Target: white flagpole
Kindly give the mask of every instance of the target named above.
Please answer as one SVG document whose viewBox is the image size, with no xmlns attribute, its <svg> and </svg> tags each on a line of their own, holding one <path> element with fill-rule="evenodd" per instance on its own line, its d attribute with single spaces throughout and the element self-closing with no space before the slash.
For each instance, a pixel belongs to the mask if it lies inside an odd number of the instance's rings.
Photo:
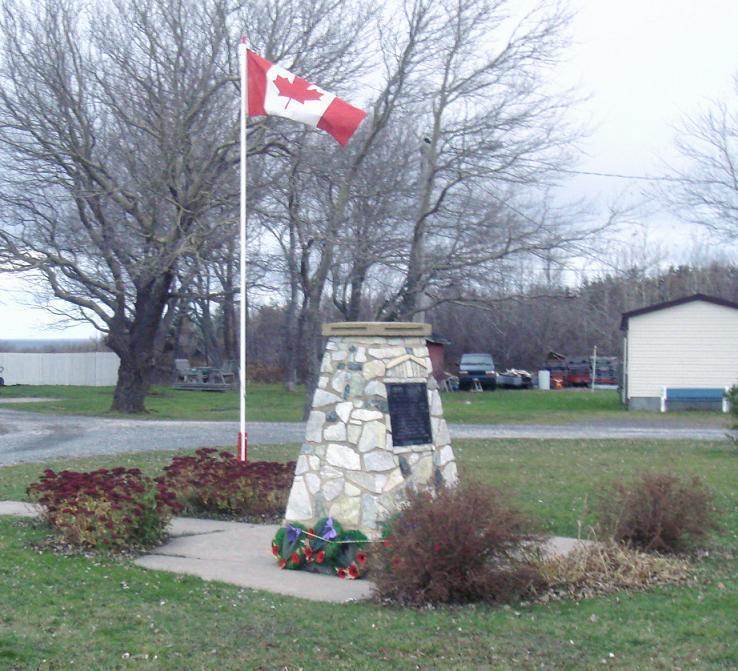
<svg viewBox="0 0 738 671">
<path fill-rule="evenodd" d="M 240 385 L 239 396 L 239 416 L 238 457 L 240 461 L 247 462 L 247 454 L 248 438 L 246 430 L 246 372 L 245 368 L 246 360 L 246 219 L 247 187 L 247 134 L 246 130 L 248 106 L 247 38 L 242 37 L 239 46 L 239 63 L 241 71 L 240 145 L 240 264 L 239 269 L 240 291 L 239 338 L 239 381 Z"/>
</svg>

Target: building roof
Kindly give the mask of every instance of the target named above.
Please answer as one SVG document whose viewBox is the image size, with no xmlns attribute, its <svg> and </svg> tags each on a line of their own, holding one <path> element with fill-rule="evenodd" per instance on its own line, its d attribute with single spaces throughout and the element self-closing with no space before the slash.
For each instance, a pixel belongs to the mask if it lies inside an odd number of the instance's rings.
<svg viewBox="0 0 738 671">
<path fill-rule="evenodd" d="M 621 330 L 627 330 L 629 318 L 634 317 L 696 301 L 701 301 L 735 309 L 738 309 L 738 303 L 721 298 L 698 293 L 673 300 L 655 304 L 641 308 L 622 313 L 621 326 Z"/>
</svg>

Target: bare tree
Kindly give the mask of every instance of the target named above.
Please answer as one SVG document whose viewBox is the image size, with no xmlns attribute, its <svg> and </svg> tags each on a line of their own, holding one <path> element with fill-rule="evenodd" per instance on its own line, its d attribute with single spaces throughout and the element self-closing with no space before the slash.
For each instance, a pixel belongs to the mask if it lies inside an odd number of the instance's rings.
<svg viewBox="0 0 738 671">
<path fill-rule="evenodd" d="M 536 221 L 519 206 L 521 189 L 551 182 L 555 169 L 568 159 L 568 149 L 580 131 L 571 128 L 564 118 L 576 98 L 570 91 L 554 91 L 545 81 L 566 45 L 570 14 L 561 2 L 538 2 L 527 16 L 515 17 L 513 4 L 505 0 L 450 0 L 437 3 L 441 28 L 423 71 L 425 85 L 413 105 L 418 133 L 415 149 L 419 160 L 414 211 L 408 225 L 405 269 L 399 286 L 388 290 L 379 314 L 385 318 L 413 319 L 428 308 L 434 288 L 459 287 L 464 270 L 473 269 L 476 275 L 489 273 L 488 266 L 513 255 L 544 252 L 569 238 L 579 240 L 584 232 L 581 226 L 566 233 L 555 215 Z"/>
<path fill-rule="evenodd" d="M 345 319 L 356 319 L 363 313 L 386 319 L 415 318 L 431 304 L 454 300 L 478 291 L 505 270 L 507 261 L 527 255 L 550 255 L 553 248 L 581 252 L 582 242 L 592 234 L 594 226 L 539 206 L 547 195 L 541 185 L 567 157 L 566 149 L 577 134 L 562 120 L 573 99 L 567 92 L 553 94 L 544 80 L 565 44 L 569 15 L 558 2 L 542 2 L 527 16 L 514 18 L 506 1 L 463 0 L 428 2 L 404 2 L 401 22 L 380 17 L 377 27 L 382 49 L 385 88 L 377 97 L 373 113 L 345 152 L 338 154 L 305 133 L 291 152 L 281 173 L 283 188 L 262 218 L 282 247 L 287 285 L 287 352 L 297 352 L 297 342 L 303 342 L 308 362 L 308 396 L 317 371 L 317 333 L 328 282 L 333 306 Z M 287 384 L 295 384 L 295 369 L 287 367 Z"/>
<path fill-rule="evenodd" d="M 289 53 L 294 62 L 306 61 L 317 75 L 334 68 L 351 75 L 362 16 L 345 0 L 267 0 L 249 5 L 243 17 L 229 0 L 130 0 L 94 1 L 81 6 L 72 0 L 46 0 L 32 5 L 8 0 L 3 3 L 0 108 L 0 145 L 5 167 L 0 186 L 6 221 L 0 234 L 0 255 L 16 271 L 41 274 L 53 296 L 69 305 L 68 316 L 90 322 L 105 335 L 107 345 L 119 355 L 121 363 L 112 409 L 127 412 L 142 412 L 156 350 L 202 261 L 233 236 L 237 188 L 238 95 L 235 47 L 241 26 L 247 26 L 252 37 L 275 60 Z M 250 126 L 250 152 L 283 152 L 278 139 L 269 135 L 269 122 Z M 227 292 L 231 298 L 236 290 L 226 274 Z"/>
<path fill-rule="evenodd" d="M 407 222 L 412 216 L 413 193 L 418 165 L 416 153 L 407 149 L 416 145 L 416 129 L 408 119 L 401 118 L 388 126 L 381 140 L 367 158 L 352 187 L 345 215 L 345 223 L 338 235 L 339 251 L 331 272 L 331 296 L 333 305 L 346 321 L 356 321 L 363 316 L 372 317 L 371 297 L 375 290 L 374 279 L 378 272 L 396 275 L 394 268 L 401 266 L 407 239 Z"/>
<path fill-rule="evenodd" d="M 308 401 L 318 377 L 321 310 L 327 283 L 332 270 L 336 267 L 336 253 L 346 222 L 359 174 L 374 150 L 380 143 L 394 115 L 401 106 L 414 82 L 414 75 L 425 59 L 438 29 L 438 16 L 432 0 L 407 0 L 390 16 L 385 13 L 379 14 L 373 26 L 380 39 L 380 62 L 373 64 L 373 87 L 377 89 L 368 118 L 345 151 L 339 152 L 313 134 L 304 134 L 290 153 L 290 165 L 282 171 L 287 180 L 286 195 L 275 200 L 276 209 L 282 208 L 282 226 L 272 227 L 285 252 L 290 285 L 290 306 L 288 318 L 288 330 L 295 335 L 299 331 L 306 360 L 307 394 Z M 300 304 L 298 317 L 294 299 L 299 295 Z M 274 215 L 266 211 L 266 218 Z"/>
<path fill-rule="evenodd" d="M 5 249 L 17 269 L 37 271 L 44 276 L 54 296 L 70 304 L 78 315 L 105 333 L 107 345 L 120 356 L 120 368 L 112 409 L 127 412 L 143 412 L 162 316 L 169 307 L 179 257 L 208 246 L 217 232 L 201 224 L 217 201 L 228 194 L 221 184 L 232 165 L 236 121 L 232 76 L 226 67 L 231 43 L 225 2 L 194 3 L 187 0 L 169 0 L 155 5 L 137 0 L 93 3 L 83 8 L 66 0 L 51 0 L 33 8 L 9 1 L 2 6 L 2 92 L 0 96 L 0 144 L 8 167 L 0 193 L 11 223 L 1 234 Z"/>
<path fill-rule="evenodd" d="M 670 179 L 659 190 L 659 196 L 684 220 L 704 226 L 730 242 L 738 239 L 738 74 L 734 79 L 733 100 L 715 101 L 700 113 L 685 119 L 677 130 L 676 147 L 684 162 L 684 168 L 669 167 Z"/>
<path fill-rule="evenodd" d="M 528 15 L 513 17 L 509 1 L 456 0 L 432 3 L 425 29 L 429 46 L 410 73 L 400 101 L 395 106 L 392 122 L 372 149 L 350 191 L 342 225 L 337 234 L 338 250 L 331 273 L 332 303 L 345 319 L 357 319 L 360 312 L 381 319 L 414 319 L 435 303 L 486 293 L 486 287 L 503 277 L 508 261 L 516 263 L 524 257 L 551 257 L 553 251 L 579 253 L 595 232 L 612 223 L 612 217 L 599 226 L 579 208 L 556 208 L 549 187 L 559 166 L 568 160 L 568 148 L 580 133 L 565 122 L 565 116 L 575 99 L 569 91 L 555 91 L 545 82 L 566 43 L 566 29 L 570 16 L 561 3 L 540 1 Z M 329 163 L 332 174 L 324 174 L 324 188 L 329 192 L 342 176 L 341 166 Z"/>
</svg>

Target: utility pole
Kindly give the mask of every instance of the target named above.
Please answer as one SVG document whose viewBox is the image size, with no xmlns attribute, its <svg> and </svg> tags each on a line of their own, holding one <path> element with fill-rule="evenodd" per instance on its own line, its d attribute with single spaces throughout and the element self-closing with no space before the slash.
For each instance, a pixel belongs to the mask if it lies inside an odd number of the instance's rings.
<svg viewBox="0 0 738 671">
<path fill-rule="evenodd" d="M 591 389 L 593 393 L 595 389 L 595 383 L 597 371 L 597 346 L 595 345 L 593 350 L 592 367 L 592 372 Z"/>
</svg>

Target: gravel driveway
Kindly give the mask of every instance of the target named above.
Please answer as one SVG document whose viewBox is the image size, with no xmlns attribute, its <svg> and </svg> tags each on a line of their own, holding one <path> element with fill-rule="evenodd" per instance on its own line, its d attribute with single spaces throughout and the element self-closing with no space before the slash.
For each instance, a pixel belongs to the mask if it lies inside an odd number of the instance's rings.
<svg viewBox="0 0 738 671">
<path fill-rule="evenodd" d="M 138 420 L 39 414 L 1 408 L 0 413 L 0 466 L 23 462 L 42 462 L 62 458 L 141 451 L 235 445 L 238 422 Z M 726 439 L 726 429 L 695 427 L 671 428 L 599 423 L 590 425 L 451 425 L 452 438 L 617 439 L 630 438 L 656 440 L 684 439 L 705 441 Z M 248 422 L 249 443 L 264 445 L 302 442 L 304 423 Z"/>
</svg>

